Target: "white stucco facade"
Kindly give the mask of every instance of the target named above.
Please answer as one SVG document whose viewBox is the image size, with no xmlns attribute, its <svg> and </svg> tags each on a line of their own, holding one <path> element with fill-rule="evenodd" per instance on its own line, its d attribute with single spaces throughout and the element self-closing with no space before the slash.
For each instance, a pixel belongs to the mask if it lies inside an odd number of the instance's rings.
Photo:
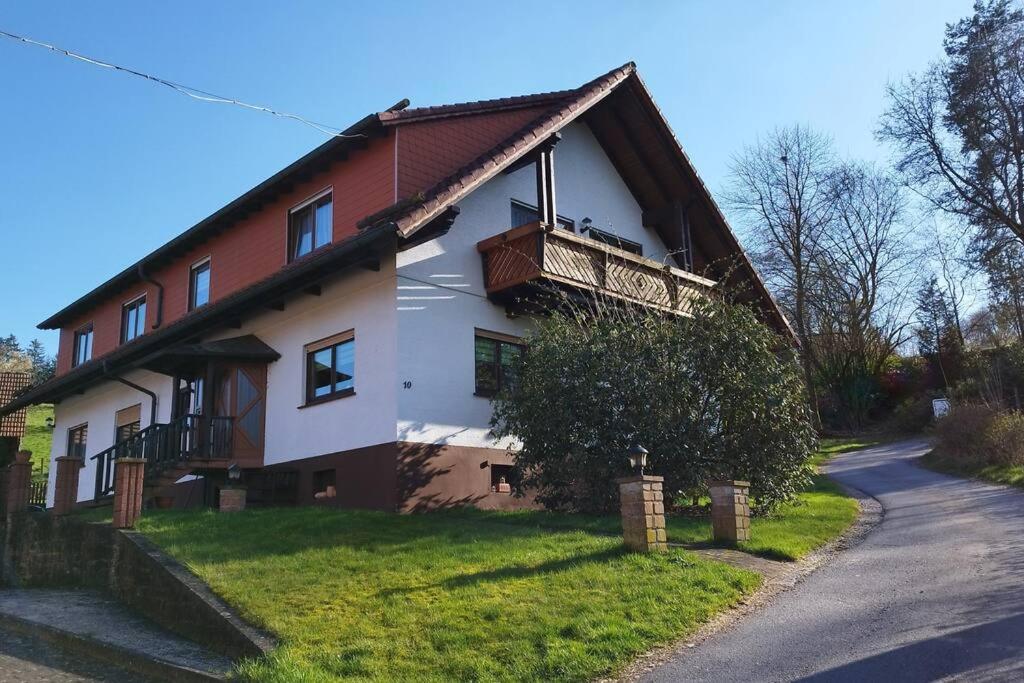
<svg viewBox="0 0 1024 683">
<path fill-rule="evenodd" d="M 481 257 L 476 248 L 478 242 L 510 229 L 512 200 L 536 206 L 536 177 L 533 165 L 509 174 L 500 174 L 459 203 L 460 214 L 449 234 L 398 254 L 398 379 L 412 386 L 398 390 L 398 440 L 466 446 L 503 448 L 509 444 L 495 442 L 489 437 L 490 400 L 475 395 L 474 334 L 476 328 L 521 337 L 527 335 L 532 322 L 527 318 L 508 318 L 505 309 L 486 299 Z M 584 218 L 590 218 L 594 227 L 643 245 L 644 255 L 660 261 L 668 251 L 655 231 L 642 227 L 642 210 L 586 124 L 575 123 L 562 130 L 562 138 L 555 150 L 555 182 L 558 215 L 573 220 L 578 230 Z"/>
<path fill-rule="evenodd" d="M 203 341 L 253 334 L 282 355 L 268 366 L 264 461 L 268 465 L 398 441 L 473 447 L 505 448 L 489 437 L 490 401 L 475 395 L 474 333 L 477 328 L 522 337 L 530 332 L 530 318 L 509 318 L 504 308 L 487 300 L 477 242 L 510 229 L 512 200 L 536 205 L 535 168 L 528 166 L 510 174 L 500 174 L 459 203 L 461 213 L 448 234 L 402 252 L 383 256 L 379 270 L 356 270 L 324 283 L 321 296 L 303 295 L 288 300 L 284 311 L 269 310 L 244 320 L 240 329 L 225 328 Z M 667 250 L 654 231 L 642 227 L 641 209 L 586 125 L 578 122 L 564 129 L 555 153 L 557 211 L 579 225 L 587 217 L 595 227 L 643 245 L 644 255 L 660 260 Z M 68 428 L 88 422 L 86 466 L 80 473 L 79 500 L 92 499 L 96 472 L 90 457 L 114 444 L 114 412 L 141 402 L 142 428 L 149 424 L 149 397 L 112 380 L 58 403 L 51 459 L 65 454 Z M 355 394 L 336 400 L 304 407 L 306 372 L 305 345 L 352 329 L 355 336 Z M 137 369 L 124 377 L 158 393 L 158 421 L 169 421 L 172 402 L 171 377 Z M 55 467 L 51 466 L 49 494 L 52 505 Z"/>
</svg>

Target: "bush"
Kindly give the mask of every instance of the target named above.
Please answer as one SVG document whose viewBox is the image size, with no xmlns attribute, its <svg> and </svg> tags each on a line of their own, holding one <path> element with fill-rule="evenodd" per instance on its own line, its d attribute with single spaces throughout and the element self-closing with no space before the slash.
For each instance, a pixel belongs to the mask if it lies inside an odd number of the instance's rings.
<svg viewBox="0 0 1024 683">
<path fill-rule="evenodd" d="M 926 397 L 904 399 L 893 411 L 887 425 L 890 430 L 902 434 L 919 434 L 932 424 L 933 416 L 932 398 Z"/>
<path fill-rule="evenodd" d="M 998 414 L 990 424 L 985 437 L 985 441 L 989 449 L 988 460 L 990 464 L 1011 466 L 1024 465 L 1024 415 L 1017 410 Z"/>
<path fill-rule="evenodd" d="M 971 404 L 956 407 L 947 417 L 936 422 L 937 450 L 941 455 L 963 466 L 978 467 L 993 465 L 1024 465 L 1024 413 L 1017 411 L 1000 412 L 988 406 Z"/>
<path fill-rule="evenodd" d="M 495 398 L 493 424 L 495 435 L 519 440 L 514 478 L 519 489 L 530 488 L 547 508 L 597 513 L 615 511 L 619 505 L 615 479 L 629 474 L 626 450 L 636 442 L 650 451 L 648 472 L 664 476 L 668 498 L 698 490 L 714 479 L 749 479 L 758 511 L 766 511 L 791 498 L 810 481 L 808 461 L 816 440 L 793 348 L 758 321 L 748 307 L 706 302 L 696 305 L 692 317 L 670 317 L 630 308 L 605 307 L 572 315 L 555 315 L 541 321 L 516 369 L 517 382 L 512 390 Z"/>
</svg>

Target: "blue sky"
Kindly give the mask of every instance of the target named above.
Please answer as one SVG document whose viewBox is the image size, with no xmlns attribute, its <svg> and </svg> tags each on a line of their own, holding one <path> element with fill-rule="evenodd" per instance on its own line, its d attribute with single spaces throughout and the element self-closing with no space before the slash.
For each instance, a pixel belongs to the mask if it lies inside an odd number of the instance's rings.
<svg viewBox="0 0 1024 683">
<path fill-rule="evenodd" d="M 944 24 L 970 13 L 971 0 L 708 2 L 390 2 L 228 2 L 119 3 L 98 1 L 89 3 L 34 2 L 0 8 L 0 28 L 237 99 L 265 104 L 341 127 L 408 96 L 416 106 L 571 88 L 632 59 L 713 193 L 726 183 L 730 156 L 773 126 L 804 122 L 833 135 L 841 154 L 882 161 L 888 157 L 873 138 L 886 82 L 923 67 L 939 55 Z M 299 124 L 229 106 L 199 103 L 156 85 L 0 38 L 0 233 L 0 334 L 15 333 L 23 342 L 36 336 L 55 352 L 57 334 L 35 330 L 35 324 L 325 140 L 323 135 Z"/>
</svg>

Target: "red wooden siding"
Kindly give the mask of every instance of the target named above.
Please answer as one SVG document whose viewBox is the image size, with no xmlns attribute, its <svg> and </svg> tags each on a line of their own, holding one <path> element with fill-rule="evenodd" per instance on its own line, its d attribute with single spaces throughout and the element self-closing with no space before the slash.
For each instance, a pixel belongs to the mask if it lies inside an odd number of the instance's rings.
<svg viewBox="0 0 1024 683">
<path fill-rule="evenodd" d="M 393 140 L 391 131 L 387 136 L 372 140 L 367 148 L 333 165 L 307 182 L 297 185 L 293 191 L 277 198 L 273 202 L 150 275 L 164 286 L 163 325 L 168 324 L 186 315 L 190 265 L 207 256 L 211 257 L 210 302 L 215 301 L 268 277 L 286 264 L 287 217 L 289 209 L 321 190 L 333 185 L 333 241 L 339 242 L 358 233 L 357 221 L 390 205 L 394 201 Z M 62 374 L 71 369 L 72 351 L 75 330 L 90 322 L 94 325 L 93 358 L 98 358 L 116 348 L 119 343 L 121 305 L 144 291 L 147 295 L 147 332 L 151 331 L 156 314 L 156 287 L 138 282 L 61 328 L 58 356 L 57 373 Z"/>
</svg>

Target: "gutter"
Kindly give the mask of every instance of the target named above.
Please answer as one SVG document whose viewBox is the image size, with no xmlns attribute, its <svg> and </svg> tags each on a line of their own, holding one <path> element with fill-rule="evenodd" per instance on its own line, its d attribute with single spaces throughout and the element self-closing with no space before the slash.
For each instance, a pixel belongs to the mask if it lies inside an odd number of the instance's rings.
<svg viewBox="0 0 1024 683">
<path fill-rule="evenodd" d="M 157 415 L 157 404 L 158 398 L 156 393 L 148 389 L 119 376 L 108 371 L 108 361 L 102 360 L 102 372 L 104 378 L 114 380 L 149 396 L 151 400 L 150 411 L 150 421 L 148 426 L 155 424 Z"/>
<path fill-rule="evenodd" d="M 156 317 L 151 329 L 157 329 L 162 325 L 164 293 L 164 288 L 162 284 L 146 274 L 144 264 L 140 262 L 137 269 L 139 280 L 153 285 L 157 288 Z"/>
</svg>

